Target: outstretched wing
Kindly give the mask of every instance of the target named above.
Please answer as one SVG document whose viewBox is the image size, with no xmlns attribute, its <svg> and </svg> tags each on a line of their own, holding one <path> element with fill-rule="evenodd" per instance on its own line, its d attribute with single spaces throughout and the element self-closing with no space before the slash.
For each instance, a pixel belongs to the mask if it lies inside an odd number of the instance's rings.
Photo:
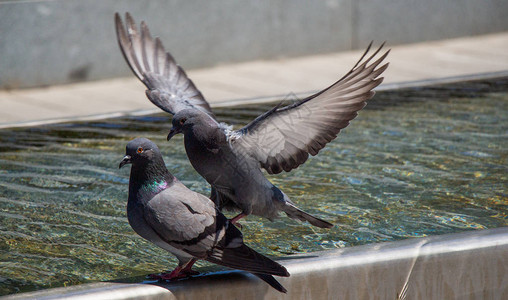
<svg viewBox="0 0 508 300">
<path fill-rule="evenodd" d="M 185 72 L 175 61 L 169 52 L 166 52 L 159 38 L 152 39 L 148 28 L 143 21 L 140 27 L 141 32 L 139 32 L 131 15 L 126 13 L 126 28 L 124 25 L 119 14 L 115 13 L 115 23 L 118 42 L 121 50 L 126 60 L 134 74 L 144 83 L 147 88 L 146 94 L 150 101 L 163 110 L 169 113 L 174 114 L 183 109 L 188 108 L 197 108 L 208 113 L 213 116 L 211 109 L 209 105 L 201 93 L 187 76 Z"/>
<path fill-rule="evenodd" d="M 381 64 L 388 54 L 389 50 L 376 59 L 384 44 L 371 55 L 367 56 L 371 46 L 370 44 L 360 59 L 346 75 L 329 87 L 294 104 L 284 107 L 277 106 L 260 116 L 243 128 L 231 134 L 230 140 L 232 146 L 238 151 L 255 158 L 268 173 L 275 174 L 296 168 L 308 159 L 309 154 L 316 155 L 326 144 L 334 139 L 341 130 L 349 125 L 350 121 L 356 117 L 359 111 L 366 105 L 366 101 L 373 97 L 374 93 L 373 89 L 381 83 L 383 78 L 379 76 L 388 68 L 388 63 L 376 68 Z"/>
</svg>

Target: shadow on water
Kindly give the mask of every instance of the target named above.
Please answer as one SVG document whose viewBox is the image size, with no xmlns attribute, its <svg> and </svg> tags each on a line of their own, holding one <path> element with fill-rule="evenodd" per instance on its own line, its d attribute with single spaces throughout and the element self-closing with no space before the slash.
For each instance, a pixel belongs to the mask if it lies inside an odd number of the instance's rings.
<svg viewBox="0 0 508 300">
<path fill-rule="evenodd" d="M 507 226 L 508 146 L 508 77 L 486 81 L 379 92 L 353 123 L 340 134 L 338 138 L 305 164 L 292 172 L 268 177 L 302 208 L 335 224 L 331 230 L 318 229 L 283 217 L 273 222 L 251 216 L 242 222 L 245 242 L 259 252 L 276 257 L 335 248 L 469 230 Z M 35 128 L 0 129 L 0 267 L 0 295 L 89 282 L 130 278 L 135 282 L 144 281 L 145 275 L 173 268 L 177 263 L 172 256 L 135 235 L 127 223 L 125 211 L 129 170 L 117 170 L 127 142 L 138 136 L 150 138 L 159 145 L 170 171 L 192 190 L 208 195 L 209 187 L 190 165 L 186 157 L 181 135 L 168 143 L 165 138 L 170 127 L 168 115 L 159 114 L 150 116 L 117 118 L 98 121 L 48 125 Z M 220 120 L 239 126 L 245 124 L 274 105 L 270 104 L 218 109 L 214 110 Z M 197 262 L 197 269 L 204 272 L 222 270 L 204 262 Z"/>
</svg>

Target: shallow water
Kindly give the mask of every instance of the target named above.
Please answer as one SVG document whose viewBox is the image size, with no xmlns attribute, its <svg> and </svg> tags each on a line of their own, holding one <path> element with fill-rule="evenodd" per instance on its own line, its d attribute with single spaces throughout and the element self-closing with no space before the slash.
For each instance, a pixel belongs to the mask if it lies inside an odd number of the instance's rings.
<svg viewBox="0 0 508 300">
<path fill-rule="evenodd" d="M 273 223 L 251 216 L 242 222 L 246 242 L 259 251 L 275 256 L 431 235 L 506 226 L 508 209 L 508 78 L 486 82 L 468 83 L 378 93 L 358 118 L 318 155 L 294 171 L 268 177 L 302 208 L 335 224 L 331 230 L 320 229 L 282 217 Z M 136 281 L 142 280 L 144 275 L 173 268 L 176 262 L 172 256 L 136 236 L 127 223 L 125 211 L 129 168 L 117 169 L 127 142 L 137 136 L 149 137 L 159 145 L 170 170 L 190 188 L 208 195 L 209 187 L 192 168 L 186 159 L 181 135 L 166 143 L 165 137 L 170 127 L 167 114 L 153 116 L 120 118 L 100 121 L 50 125 L 37 128 L 0 130 L 0 277 L 0 295 L 79 283 L 126 278 Z M 271 104 L 215 110 L 220 120 L 241 126 L 268 109 Z M 201 270 L 217 270 L 206 263 L 197 263 Z"/>
</svg>

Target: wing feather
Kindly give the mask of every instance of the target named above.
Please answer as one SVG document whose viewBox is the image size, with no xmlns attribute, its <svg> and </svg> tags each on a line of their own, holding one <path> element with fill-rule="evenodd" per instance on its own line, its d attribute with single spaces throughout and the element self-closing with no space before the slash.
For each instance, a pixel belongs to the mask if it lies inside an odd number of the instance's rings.
<svg viewBox="0 0 508 300">
<path fill-rule="evenodd" d="M 166 189 L 155 196 L 146 204 L 144 212 L 146 221 L 155 232 L 166 242 L 174 247 L 182 250 L 197 257 L 205 257 L 207 252 L 213 249 L 219 239 L 220 241 L 225 233 L 224 222 L 225 218 L 219 215 L 211 201 L 205 197 L 189 190 L 182 185 L 175 184 L 172 188 Z"/>
<path fill-rule="evenodd" d="M 231 134 L 231 143 L 232 147 L 243 153 L 247 153 L 254 157 L 268 173 L 273 174 L 292 170 L 305 162 L 309 155 L 316 155 L 327 143 L 336 138 L 340 131 L 347 126 L 358 115 L 358 111 L 365 107 L 367 101 L 374 96 L 374 88 L 383 82 L 383 78 L 379 76 L 388 68 L 388 63 L 381 65 L 387 56 L 390 50 L 380 55 L 383 43 L 374 53 L 368 56 L 371 46 L 370 44 L 360 59 L 350 71 L 336 82 L 327 88 L 296 103 L 283 107 L 277 106 L 260 116 L 243 128 Z"/>
<path fill-rule="evenodd" d="M 141 22 L 139 32 L 131 15 L 126 12 L 126 28 L 118 12 L 115 16 L 115 21 L 118 43 L 126 61 L 133 72 L 144 85 L 148 88 L 146 94 L 150 101 L 163 110 L 169 113 L 174 114 L 183 109 L 190 108 L 197 108 L 213 116 L 210 106 L 182 68 L 177 64 L 169 52 L 166 52 L 162 43 L 159 38 L 153 39 L 145 22 Z"/>
</svg>

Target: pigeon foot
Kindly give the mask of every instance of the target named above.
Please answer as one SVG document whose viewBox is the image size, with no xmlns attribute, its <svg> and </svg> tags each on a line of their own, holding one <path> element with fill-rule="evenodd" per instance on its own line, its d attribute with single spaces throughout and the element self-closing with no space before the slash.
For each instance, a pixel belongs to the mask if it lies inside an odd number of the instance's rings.
<svg viewBox="0 0 508 300">
<path fill-rule="evenodd" d="M 191 276 L 195 276 L 200 274 L 200 272 L 193 270 L 189 270 L 191 269 L 184 271 L 182 271 L 183 274 L 189 276 L 187 277 Z"/>
<path fill-rule="evenodd" d="M 196 262 L 196 259 L 193 259 L 187 263 L 182 269 L 181 272 L 186 275 L 189 276 L 198 275 L 201 273 L 192 269 L 193 264 Z"/>
<path fill-rule="evenodd" d="M 169 273 L 151 274 L 147 276 L 151 279 L 155 279 L 161 281 L 169 281 L 181 279 L 200 274 L 198 271 L 191 270 L 193 265 L 196 261 L 196 259 L 192 259 L 184 265 L 183 266 L 178 266 L 171 272 Z"/>
<path fill-rule="evenodd" d="M 151 274 L 147 276 L 151 279 L 155 279 L 161 281 L 169 281 L 184 278 L 188 276 L 184 273 L 182 273 L 182 268 L 178 266 L 172 272 L 168 273 L 152 274 Z"/>
<path fill-rule="evenodd" d="M 241 230 L 243 226 L 239 223 L 237 222 L 241 219 L 247 216 L 246 214 L 242 213 L 241 213 L 229 220 L 231 224 L 232 224 L 240 228 Z"/>
</svg>

